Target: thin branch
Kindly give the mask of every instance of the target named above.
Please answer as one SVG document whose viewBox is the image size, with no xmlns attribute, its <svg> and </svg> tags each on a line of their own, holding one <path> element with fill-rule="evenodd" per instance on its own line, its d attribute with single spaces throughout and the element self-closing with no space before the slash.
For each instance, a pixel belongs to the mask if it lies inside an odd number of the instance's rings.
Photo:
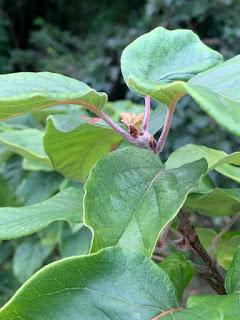
<svg viewBox="0 0 240 320">
<path fill-rule="evenodd" d="M 173 308 L 169 310 L 167 310 L 165 311 L 155 317 L 150 319 L 151 320 L 157 320 L 167 315 L 168 314 L 170 314 L 175 311 L 179 311 L 183 309 L 181 308 Z"/>
<path fill-rule="evenodd" d="M 148 131 L 150 116 L 150 108 L 151 100 L 150 96 L 146 96 L 145 99 L 145 109 L 144 118 L 142 124 L 142 131 Z"/>
<path fill-rule="evenodd" d="M 223 236 L 232 226 L 238 219 L 240 217 L 240 213 L 236 214 L 232 217 L 232 218 L 223 228 L 212 241 L 210 246 L 208 250 L 209 253 L 212 257 L 214 253 L 218 243 Z"/>
<path fill-rule="evenodd" d="M 99 114 L 100 117 L 110 126 L 125 139 L 131 143 L 135 144 L 136 142 L 136 138 L 133 138 L 128 132 L 123 129 L 116 123 L 105 113 L 102 110 Z"/>
<path fill-rule="evenodd" d="M 179 219 L 180 221 L 179 230 L 182 234 L 184 238 L 184 239 L 189 245 L 194 252 L 204 261 L 210 272 L 210 276 L 206 279 L 214 290 L 220 294 L 226 294 L 226 292 L 224 286 L 224 280 L 217 267 L 216 263 L 210 256 L 202 245 L 197 235 L 195 230 L 191 224 L 188 215 L 183 211 L 180 212 Z"/>
</svg>

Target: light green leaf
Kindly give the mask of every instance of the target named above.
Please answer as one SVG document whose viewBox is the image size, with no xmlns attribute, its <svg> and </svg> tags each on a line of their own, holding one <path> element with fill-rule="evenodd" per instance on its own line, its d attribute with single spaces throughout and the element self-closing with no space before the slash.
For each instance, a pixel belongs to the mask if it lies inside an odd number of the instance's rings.
<svg viewBox="0 0 240 320">
<path fill-rule="evenodd" d="M 13 260 L 13 268 L 14 274 L 20 283 L 25 282 L 35 271 L 41 267 L 44 261 L 50 254 L 54 246 L 48 246 L 43 244 L 40 240 L 36 239 L 27 239 L 18 246 L 15 253 Z"/>
<path fill-rule="evenodd" d="M 221 125 L 234 134 L 240 136 L 239 118 L 240 120 L 240 90 L 239 92 L 240 80 L 239 74 L 240 70 L 240 55 L 238 55 L 233 58 L 213 68 L 202 73 L 191 79 L 188 83 L 188 92 L 199 105 L 205 111 Z"/>
<path fill-rule="evenodd" d="M 30 72 L 21 72 L 4 75 L 0 75 L 0 119 L 4 119 L 10 117 L 33 111 L 55 105 L 72 104 L 80 105 L 94 112 L 98 113 L 103 107 L 107 99 L 106 93 L 99 93 L 85 84 L 77 80 L 68 77 L 53 73 L 47 72 L 32 73 Z"/>
<path fill-rule="evenodd" d="M 201 145 L 186 144 L 188 145 L 183 146 L 179 148 L 170 155 L 166 163 L 166 168 L 168 169 L 177 168 L 183 165 L 197 160 L 203 158 L 207 159 L 208 165 L 208 171 L 215 170 L 220 173 L 224 175 L 237 182 L 240 182 L 240 165 L 240 152 L 235 152 L 231 154 L 228 154 L 222 151 L 214 149 Z"/>
<path fill-rule="evenodd" d="M 227 232 L 221 240 L 223 240 L 218 244 L 215 255 L 218 262 L 224 269 L 228 270 L 230 267 L 234 257 L 236 251 L 240 245 L 240 234 L 239 232 L 235 234 L 228 233 Z"/>
<path fill-rule="evenodd" d="M 143 35 L 138 38 L 125 48 L 122 54 L 121 61 L 121 68 L 126 83 L 133 91 L 141 95 L 149 95 L 153 98 L 168 105 L 178 96 L 186 93 L 183 81 L 187 81 L 200 72 L 204 71 L 222 62 L 222 56 L 202 43 L 196 34 L 189 30 L 178 30 L 170 31 L 159 26 L 150 32 Z"/>
<path fill-rule="evenodd" d="M 83 181 L 85 180 L 95 162 L 117 146 L 122 141 L 122 137 L 111 129 L 112 128 L 82 122 L 80 119 L 73 118 L 72 116 L 62 115 L 57 115 L 49 118 L 46 133 L 44 137 L 44 144 L 45 150 L 49 157 L 51 158 L 54 168 L 66 177 L 70 179 L 77 179 Z"/>
<path fill-rule="evenodd" d="M 51 162 L 44 150 L 43 145 L 43 132 L 39 130 L 35 129 L 26 129 L 22 130 L 11 130 L 0 133 L 0 143 L 6 146 L 8 150 L 30 160 L 33 160 L 51 168 L 52 167 Z"/>
<path fill-rule="evenodd" d="M 195 270 L 191 261 L 187 260 L 183 254 L 179 253 L 174 253 L 172 254 L 171 254 L 161 262 L 158 265 L 167 273 L 175 288 L 177 296 L 179 301 L 181 301 L 183 293 L 185 289 L 195 274 Z"/>
<path fill-rule="evenodd" d="M 0 208 L 0 240 L 4 240 L 17 238 L 31 234 L 40 230 L 47 226 L 54 221 L 64 220 L 77 223 L 82 222 L 82 204 L 83 190 L 75 188 L 68 188 L 49 199 L 40 203 L 24 207 L 14 208 L 8 207 Z"/>
<path fill-rule="evenodd" d="M 94 237 L 92 251 L 97 251 L 102 248 L 118 244 L 123 247 L 128 247 L 131 242 L 131 247 L 143 252 L 147 255 L 151 255 L 160 233 L 164 228 L 177 214 L 184 202 L 188 193 L 194 190 L 198 186 L 202 176 L 206 173 L 207 166 L 205 160 L 200 160 L 182 167 L 176 170 L 165 170 L 158 156 L 148 150 L 130 147 L 113 152 L 100 160 L 92 170 L 85 185 L 86 193 L 84 200 L 85 220 L 87 225 L 91 226 L 94 231 Z"/>
<path fill-rule="evenodd" d="M 156 314 L 177 306 L 176 298 L 174 289 L 166 273 L 153 262 L 149 258 L 132 252 L 125 252 L 118 248 L 108 248 L 96 254 L 87 256 L 67 258 L 49 265 L 41 270 L 22 286 L 8 304 L 0 310 L 0 316 L 1 320 L 16 320 L 16 316 L 20 319 L 37 320 L 47 320 L 45 319 L 58 320 L 135 320 L 144 319 L 148 320 Z"/>
<path fill-rule="evenodd" d="M 236 188 L 228 189 L 215 188 L 210 191 L 205 193 L 206 192 L 200 193 L 194 193 L 189 195 L 184 205 L 185 208 L 190 209 L 196 210 L 198 212 L 208 216 L 220 216 L 231 215 L 236 214 L 240 212 L 240 189 Z"/>
<path fill-rule="evenodd" d="M 232 293 L 240 291 L 240 246 L 239 246 L 236 251 L 232 262 L 229 269 L 228 270 L 225 277 L 225 286 L 228 293 Z"/>
<path fill-rule="evenodd" d="M 229 320 L 237 320 L 240 314 L 239 307 L 239 294 L 232 294 L 230 295 L 216 295 L 196 296 L 192 296 L 189 300 L 187 309 L 180 311 L 173 311 L 172 313 L 162 317 L 161 320 L 193 320 L 197 319 L 206 320 L 222 320 L 220 319 Z"/>
</svg>

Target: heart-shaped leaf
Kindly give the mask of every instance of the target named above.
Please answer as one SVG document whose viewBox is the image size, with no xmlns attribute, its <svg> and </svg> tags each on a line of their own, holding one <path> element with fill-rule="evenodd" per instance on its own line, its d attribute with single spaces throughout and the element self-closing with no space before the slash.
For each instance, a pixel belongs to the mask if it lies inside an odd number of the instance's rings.
<svg viewBox="0 0 240 320">
<path fill-rule="evenodd" d="M 177 168 L 185 164 L 190 163 L 199 159 L 204 158 L 208 161 L 208 171 L 215 170 L 220 173 L 224 175 L 237 182 L 240 182 L 240 152 L 235 152 L 231 154 L 228 154 L 222 151 L 210 148 L 200 145 L 188 144 L 179 148 L 170 155 L 166 163 L 166 168 L 168 169 Z"/>
<path fill-rule="evenodd" d="M 45 150 L 49 157 L 51 158 L 54 168 L 68 178 L 84 181 L 95 162 L 113 149 L 115 149 L 122 140 L 122 137 L 110 128 L 104 126 L 87 123 L 68 115 L 57 115 L 49 118 L 46 131 L 44 138 L 44 144 Z"/>
<path fill-rule="evenodd" d="M 86 193 L 84 200 L 84 207 L 86 224 L 92 227 L 94 231 L 94 239 L 92 249 L 94 252 L 106 247 L 118 244 L 123 247 L 128 247 L 131 242 L 131 248 L 141 251 L 150 256 L 153 250 L 160 233 L 169 222 L 174 218 L 185 201 L 188 193 L 198 186 L 202 176 L 206 173 L 207 165 L 204 159 L 200 160 L 177 169 L 169 170 L 165 170 L 158 156 L 147 150 L 130 147 L 113 152 L 100 160 L 92 170 L 85 185 Z"/>
<path fill-rule="evenodd" d="M 44 320 L 48 319 L 55 320 L 127 320 L 148 320 L 156 314 L 177 306 L 175 292 L 171 282 L 165 272 L 149 259 L 144 256 L 136 254 L 131 251 L 125 252 L 118 248 L 108 248 L 96 254 L 87 256 L 67 258 L 49 265 L 38 272 L 28 281 L 18 291 L 8 304 L 0 310 L 0 320 L 15 320 L 18 318 L 32 320 Z"/>
<path fill-rule="evenodd" d="M 4 75 L 0 75 L 0 119 L 4 119 L 51 106 L 65 104 L 75 104 L 80 105 L 90 110 L 95 113 L 98 113 L 103 107 L 107 99 L 106 93 L 99 93 L 85 84 L 77 80 L 68 77 L 53 73 L 47 72 L 32 73 L 30 72 L 21 72 Z"/>
<path fill-rule="evenodd" d="M 183 81 L 187 81 L 200 72 L 204 71 L 222 62 L 222 56 L 202 43 L 197 35 L 193 32 L 189 30 L 179 30 L 169 31 L 159 26 L 150 32 L 143 35 L 138 38 L 125 48 L 122 54 L 121 61 L 121 68 L 126 83 L 133 91 L 141 95 L 149 95 L 153 98 L 169 106 L 174 99 L 186 93 Z"/>
<path fill-rule="evenodd" d="M 68 188 L 49 199 L 40 203 L 28 206 L 15 208 L 13 207 L 8 207 L 0 208 L 0 240 L 14 239 L 34 233 L 44 228 L 54 221 L 65 220 L 71 222 L 79 223 L 82 222 L 82 206 L 83 190 L 80 188 Z"/>
</svg>

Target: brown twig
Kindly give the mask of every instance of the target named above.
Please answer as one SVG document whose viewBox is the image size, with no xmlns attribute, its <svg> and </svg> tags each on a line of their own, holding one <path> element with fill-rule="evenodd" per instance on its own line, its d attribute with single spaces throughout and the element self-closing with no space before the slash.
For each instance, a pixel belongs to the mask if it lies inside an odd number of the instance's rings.
<svg viewBox="0 0 240 320">
<path fill-rule="evenodd" d="M 209 282 L 209 283 L 212 288 L 217 292 L 222 295 L 226 293 L 224 286 L 224 280 L 217 267 L 216 262 L 212 259 L 208 253 L 202 245 L 189 219 L 188 214 L 183 211 L 180 212 L 179 219 L 180 221 L 179 230 L 182 234 L 184 239 L 183 239 L 190 247 L 194 252 L 196 254 L 204 261 L 209 270 L 209 274 L 206 276 L 205 272 L 202 276 Z"/>
</svg>

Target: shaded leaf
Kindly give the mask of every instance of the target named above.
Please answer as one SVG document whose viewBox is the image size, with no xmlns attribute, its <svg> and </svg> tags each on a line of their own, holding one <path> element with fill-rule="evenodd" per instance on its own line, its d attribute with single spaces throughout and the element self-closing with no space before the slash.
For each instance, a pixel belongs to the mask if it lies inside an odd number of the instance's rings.
<svg viewBox="0 0 240 320">
<path fill-rule="evenodd" d="M 189 195 L 184 205 L 186 208 L 195 210 L 198 212 L 208 216 L 220 216 L 231 215 L 236 214 L 240 212 L 240 189 L 236 188 L 228 189 L 215 188 L 210 191 L 206 193 L 194 193 Z"/>
<path fill-rule="evenodd" d="M 185 289 L 195 274 L 195 270 L 191 261 L 187 260 L 183 254 L 179 253 L 174 253 L 172 254 L 171 254 L 161 262 L 158 265 L 167 273 L 175 288 L 177 296 L 179 301 L 181 301 L 183 293 Z"/>
<path fill-rule="evenodd" d="M 54 247 L 45 245 L 37 239 L 27 239 L 18 246 L 15 253 L 13 261 L 13 270 L 16 277 L 20 283 L 25 282 L 35 271 L 41 267 L 44 261 L 49 255 Z"/>
<path fill-rule="evenodd" d="M 0 239 L 12 239 L 24 236 L 29 235 L 42 229 L 55 221 L 64 220 L 78 223 L 82 222 L 82 204 L 83 190 L 81 189 L 68 188 L 49 199 L 40 203 L 24 207 L 14 208 L 8 207 L 0 208 Z"/>
</svg>

